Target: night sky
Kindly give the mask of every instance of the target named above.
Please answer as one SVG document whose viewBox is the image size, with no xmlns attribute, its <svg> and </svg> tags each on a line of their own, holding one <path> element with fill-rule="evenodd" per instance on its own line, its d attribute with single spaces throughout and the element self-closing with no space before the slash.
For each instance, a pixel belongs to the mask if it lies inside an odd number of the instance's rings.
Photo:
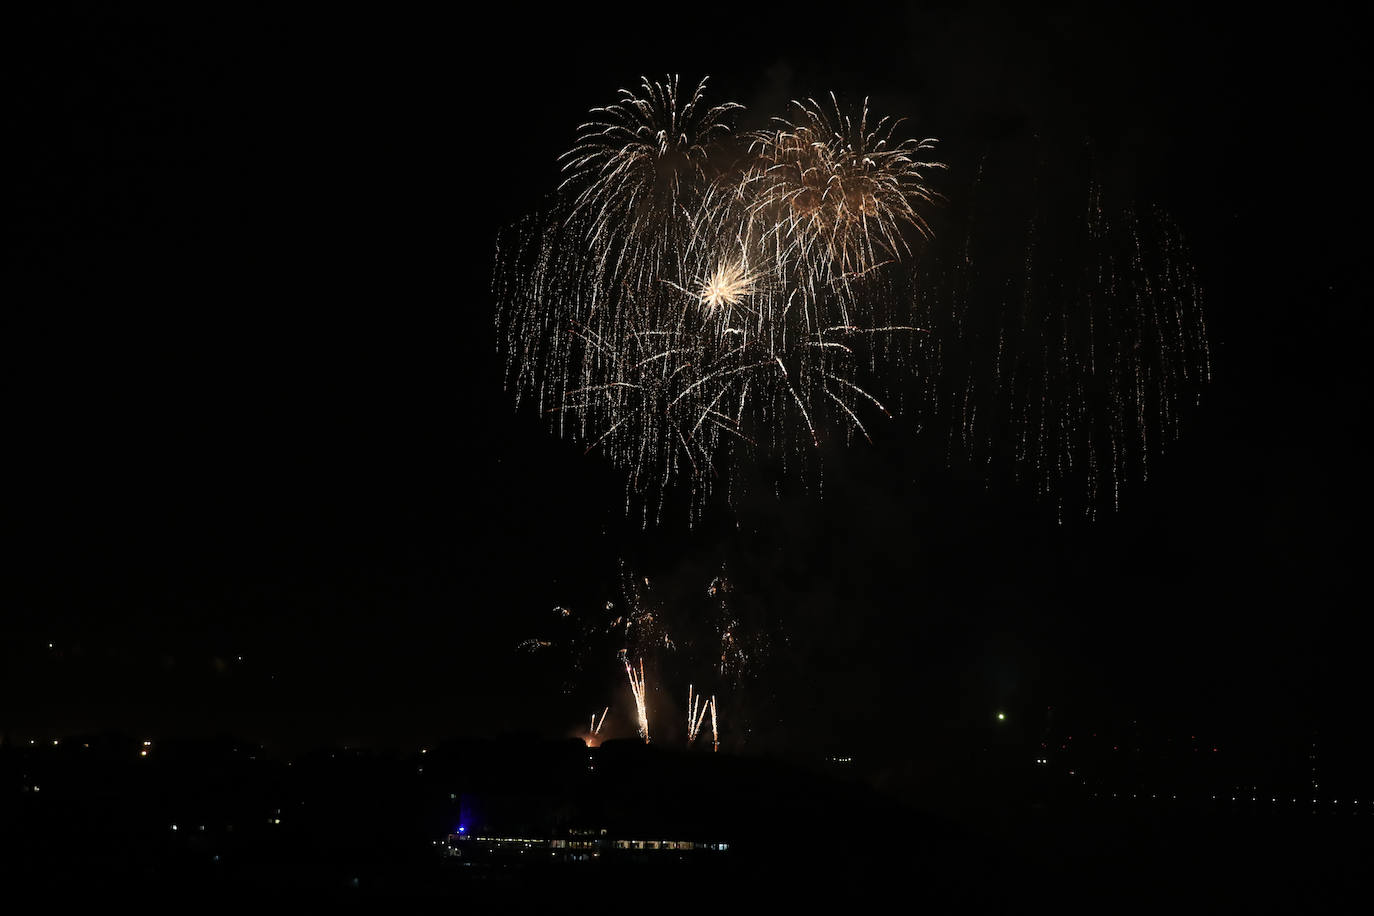
<svg viewBox="0 0 1374 916">
<path fill-rule="evenodd" d="M 434 19 L 348 13 L 62 11 L 5 30 L 6 57 L 21 63 L 10 87 L 5 386 L 5 601 L 0 623 L 0 731 L 18 738 L 117 729 L 140 735 L 236 733 L 287 751 L 338 741 L 411 747 L 452 734 L 571 734 L 590 709 L 559 691 L 560 673 L 515 652 L 556 606 L 590 607 L 615 596 L 620 559 L 669 588 L 700 589 L 721 567 L 788 632 L 767 691 L 777 697 L 751 746 L 789 752 L 844 746 L 874 757 L 919 755 L 1004 709 L 1029 722 L 1048 704 L 1095 722 L 1141 719 L 1243 745 L 1300 738 L 1316 726 L 1362 748 L 1368 702 L 1364 532 L 1371 492 L 1362 441 L 1368 401 L 1368 172 L 1362 134 L 1367 40 L 1352 22 L 1308 4 L 1279 19 L 1085 4 L 1051 13 L 998 4 L 928 5 L 884 14 L 859 5 L 823 15 L 678 6 L 549 12 L 518 5 Z M 497 231 L 543 203 L 584 112 L 640 79 L 671 73 L 761 111 L 832 89 L 909 116 L 958 174 L 984 153 L 1036 139 L 1051 160 L 1091 139 L 1106 184 L 1120 195 L 1167 208 L 1187 238 L 1205 293 L 1214 377 L 1146 484 L 1093 522 L 1057 512 L 1006 473 L 945 466 L 943 450 L 901 418 L 866 443 L 827 452 L 823 494 L 755 488 L 732 515 L 718 510 L 689 530 L 684 511 L 647 530 L 625 514 L 623 484 L 604 458 L 557 438 L 504 391 L 490 284 Z M 609 659 L 605 702 L 625 707 L 629 696 Z"/>
</svg>

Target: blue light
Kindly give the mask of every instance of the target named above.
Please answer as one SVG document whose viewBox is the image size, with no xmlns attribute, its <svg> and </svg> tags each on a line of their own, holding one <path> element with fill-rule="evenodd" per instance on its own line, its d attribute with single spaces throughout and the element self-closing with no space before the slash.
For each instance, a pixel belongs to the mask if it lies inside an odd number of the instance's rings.
<svg viewBox="0 0 1374 916">
<path fill-rule="evenodd" d="M 463 835 L 466 831 L 466 827 L 460 825 L 458 828 L 458 833 Z"/>
</svg>

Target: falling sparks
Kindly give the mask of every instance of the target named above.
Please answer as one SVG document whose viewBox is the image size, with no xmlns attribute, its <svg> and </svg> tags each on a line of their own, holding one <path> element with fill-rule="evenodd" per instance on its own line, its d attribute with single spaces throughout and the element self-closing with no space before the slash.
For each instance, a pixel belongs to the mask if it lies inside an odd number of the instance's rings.
<svg viewBox="0 0 1374 916">
<path fill-rule="evenodd" d="M 912 304 L 898 267 L 931 232 L 923 211 L 943 198 L 927 184 L 928 173 L 944 166 L 925 158 L 935 141 L 899 139 L 896 120 L 871 118 L 867 105 L 848 115 L 832 94 L 829 110 L 808 100 L 772 130 L 742 135 L 732 126 L 739 104 L 707 105 L 704 80 L 688 97 L 673 78 L 623 91 L 617 104 L 593 110 L 564 159 L 565 179 L 552 207 L 503 233 L 493 280 L 509 385 L 519 404 L 531 400 L 559 432 L 602 454 L 626 475 L 627 511 L 640 496 L 646 519 L 660 520 L 667 492 L 681 481 L 690 484 L 692 518 L 700 513 L 720 480 L 735 486 L 741 460 L 753 455 L 807 456 L 827 438 L 872 437 L 864 416 L 876 409 L 885 417 L 886 377 L 907 359 L 920 332 L 905 316 Z"/>
<path fill-rule="evenodd" d="M 621 592 L 625 610 L 609 626 L 622 640 L 619 656 L 640 658 L 657 656 L 660 650 L 676 651 L 676 646 L 667 627 L 669 615 L 660 601 L 654 595 L 649 577 L 638 576 L 622 563 L 621 574 Z"/>
<path fill-rule="evenodd" d="M 662 522 L 668 492 L 685 484 L 694 522 L 720 486 L 733 501 L 750 463 L 816 483 L 823 442 L 875 438 L 875 420 L 892 416 L 891 403 L 921 410 L 949 430 L 946 447 L 990 468 L 999 459 L 1060 509 L 1077 502 L 1091 518 L 1102 504 L 1116 509 L 1126 488 L 1149 478 L 1155 458 L 1178 434 L 1183 412 L 1211 376 L 1201 292 L 1179 230 L 1162 210 L 1110 202 L 1100 185 L 1065 187 L 1047 176 L 1045 153 L 1010 142 L 992 151 L 962 188 L 951 223 L 965 227 L 935 240 L 932 213 L 950 201 L 931 181 L 947 167 L 933 158 L 936 140 L 909 136 L 902 122 L 829 96 L 795 102 L 765 130 L 739 130 L 740 104 L 708 104 L 704 80 L 689 94 L 672 78 L 623 91 L 614 105 L 593 109 L 562 161 L 566 176 L 552 205 L 501 234 L 493 282 L 508 385 L 518 405 L 533 404 L 559 434 L 581 442 L 625 474 L 627 512 L 639 503 L 646 524 Z M 984 174 L 1001 173 L 1005 164 L 1041 163 L 1035 173 L 1008 172 L 995 192 L 983 192 Z"/>
<path fill-rule="evenodd" d="M 949 455 L 961 454 L 986 467 L 1000 460 L 1040 498 L 1052 501 L 1061 515 L 1072 506 L 1091 519 L 1102 507 L 1119 510 L 1124 490 L 1149 479 L 1154 459 L 1179 436 L 1184 410 L 1210 379 L 1210 357 L 1202 294 L 1180 231 L 1163 210 L 1111 203 L 1098 182 L 1055 184 L 1017 209 L 998 194 L 991 227 L 975 220 L 981 212 L 981 178 L 970 189 L 964 238 L 921 292 L 942 320 L 936 335 L 947 383 L 936 387 L 935 409 L 949 417 Z"/>
<path fill-rule="evenodd" d="M 678 78 L 674 76 L 660 83 L 641 78 L 640 95 L 622 88 L 619 103 L 591 110 L 591 118 L 580 126 L 576 143 L 562 158 L 567 176 L 559 190 L 576 191 L 570 216 L 587 220 L 587 238 L 601 269 L 613 268 L 635 282 L 652 282 L 653 277 L 669 268 L 674 251 L 711 180 L 710 169 L 712 146 L 732 133 L 727 117 L 742 106 L 734 102 L 707 108 L 704 78 L 685 102 L 680 99 Z"/>
<path fill-rule="evenodd" d="M 902 230 L 909 226 L 923 237 L 932 232 L 919 207 L 944 199 L 926 183 L 929 171 L 946 168 L 943 163 L 924 161 L 924 153 L 933 149 L 937 141 L 894 138 L 900 122 L 884 117 L 871 125 L 867 98 L 857 117 L 844 113 L 833 92 L 828 108 L 811 99 L 792 102 L 792 120 L 777 119 L 777 128 L 753 134 L 751 148 L 757 158 L 746 178 L 752 213 L 763 216 L 777 245 L 806 264 L 816 277 L 834 278 L 861 275 L 911 251 Z"/>
</svg>

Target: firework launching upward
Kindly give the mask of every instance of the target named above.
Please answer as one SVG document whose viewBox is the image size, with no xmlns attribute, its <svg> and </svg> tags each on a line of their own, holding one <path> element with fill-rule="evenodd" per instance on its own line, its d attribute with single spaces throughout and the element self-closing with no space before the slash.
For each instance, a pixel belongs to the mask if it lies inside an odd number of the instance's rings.
<svg viewBox="0 0 1374 916">
<path fill-rule="evenodd" d="M 712 723 L 713 747 L 713 752 L 719 752 L 719 739 L 716 697 L 713 695 L 710 702 L 711 719 Z"/>
<path fill-rule="evenodd" d="M 687 729 L 693 741 L 704 723 L 705 711 L 709 705 L 716 750 L 720 743 L 718 697 L 694 691 L 704 678 L 718 690 L 724 689 L 732 721 L 740 722 L 739 740 L 759 714 L 767 715 L 768 699 L 754 688 L 767 674 L 774 643 L 787 641 L 780 628 L 754 601 L 739 601 L 734 584 L 722 571 L 703 589 L 673 589 L 661 596 L 652 581 L 621 563 L 619 600 L 600 602 L 590 614 L 558 606 L 553 613 L 558 639 L 529 640 L 516 646 L 516 651 L 530 658 L 530 665 L 564 660 L 572 670 L 559 673 L 565 693 L 604 697 L 613 677 L 624 671 L 635 698 L 637 724 L 642 737 L 648 734 L 647 684 L 688 684 L 690 715 Z M 587 734 L 589 742 L 602 739 L 608 707 L 599 719 L 593 714 Z M 527 653 L 529 642 L 549 648 Z"/>
<path fill-rule="evenodd" d="M 625 669 L 635 701 L 639 734 L 646 744 L 650 743 L 643 668 L 642 658 L 639 662 L 638 673 L 628 660 L 625 663 Z"/>
<path fill-rule="evenodd" d="M 862 416 L 883 413 L 887 373 L 908 358 L 920 329 L 904 318 L 912 301 L 898 292 L 904 280 L 886 267 L 905 258 L 931 230 L 922 210 L 941 198 L 927 183 L 927 172 L 944 166 L 923 158 L 935 140 L 898 140 L 896 121 L 873 119 L 866 104 L 848 116 L 832 94 L 830 110 L 810 101 L 799 104 L 791 121 L 778 119 L 773 129 L 740 135 L 731 120 L 742 106 L 705 102 L 705 80 L 688 98 L 673 77 L 661 84 L 644 80 L 640 94 L 624 91 L 618 104 L 595 110 L 564 159 L 567 177 L 549 211 L 526 220 L 505 234 L 498 252 L 495 285 L 510 384 L 519 400 L 532 399 L 561 432 L 599 451 L 627 474 L 627 509 L 635 493 L 660 515 L 667 490 L 681 479 L 691 483 L 693 513 L 701 511 L 722 471 L 736 481 L 737 457 L 757 453 L 802 455 L 834 434 L 870 436 Z"/>
<path fill-rule="evenodd" d="M 703 698 L 699 695 L 693 696 L 693 685 L 689 684 L 687 720 L 688 734 L 687 743 L 689 747 L 694 743 L 704 719 L 708 704 L 703 702 Z"/>
</svg>

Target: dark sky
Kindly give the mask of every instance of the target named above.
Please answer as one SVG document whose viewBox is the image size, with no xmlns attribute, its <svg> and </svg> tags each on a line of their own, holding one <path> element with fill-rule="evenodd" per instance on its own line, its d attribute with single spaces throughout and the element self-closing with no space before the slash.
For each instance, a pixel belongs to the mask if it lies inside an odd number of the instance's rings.
<svg viewBox="0 0 1374 916">
<path fill-rule="evenodd" d="M 777 671 L 781 745 L 842 742 L 898 756 L 1000 709 L 1073 708 L 1099 718 L 1137 715 L 1234 735 L 1352 721 L 1366 703 L 1362 534 L 1371 498 L 1362 439 L 1370 322 L 1357 268 L 1367 257 L 1368 176 L 1359 133 L 1366 41 L 1352 23 L 1310 4 L 1280 20 L 1172 8 L 931 4 L 888 13 L 634 7 L 535 14 L 526 7 L 434 18 L 352 13 L 63 11 L 6 31 L 6 57 L 21 62 L 10 84 L 11 224 L 6 312 L 7 530 L 0 728 L 19 736 L 111 727 L 156 734 L 227 729 L 287 748 L 338 740 L 412 744 L 450 733 L 569 730 L 587 711 L 557 692 L 557 678 L 512 652 L 556 604 L 588 606 L 613 595 L 619 559 L 693 589 L 721 565 L 792 634 Z M 758 496 L 690 531 L 679 519 L 647 531 L 624 516 L 622 486 L 602 459 L 551 436 L 503 392 L 489 284 L 496 231 L 541 204 L 584 111 L 647 76 L 673 72 L 762 111 L 830 88 L 910 116 L 957 171 L 985 151 L 1038 136 L 1051 156 L 1091 138 L 1112 189 L 1169 209 L 1187 237 L 1206 292 L 1215 377 L 1149 484 L 1097 522 L 1065 519 L 1006 480 L 950 469 L 902 426 L 828 462 L 824 495 Z"/>
</svg>

